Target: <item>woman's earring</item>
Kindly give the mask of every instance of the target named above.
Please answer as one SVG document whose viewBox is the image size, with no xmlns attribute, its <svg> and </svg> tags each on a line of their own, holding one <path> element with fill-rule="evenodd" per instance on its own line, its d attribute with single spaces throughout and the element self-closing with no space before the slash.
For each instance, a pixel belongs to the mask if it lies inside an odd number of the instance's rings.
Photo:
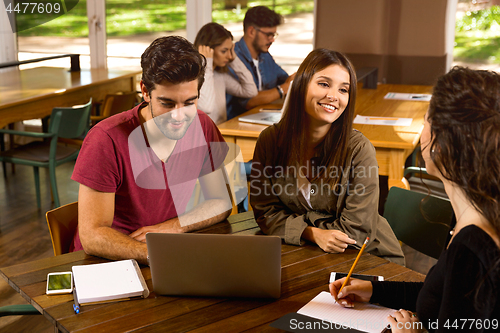
<svg viewBox="0 0 500 333">
<path fill-rule="evenodd" d="M 431 151 L 431 153 L 434 153 L 435 151 L 434 147 Z"/>
</svg>

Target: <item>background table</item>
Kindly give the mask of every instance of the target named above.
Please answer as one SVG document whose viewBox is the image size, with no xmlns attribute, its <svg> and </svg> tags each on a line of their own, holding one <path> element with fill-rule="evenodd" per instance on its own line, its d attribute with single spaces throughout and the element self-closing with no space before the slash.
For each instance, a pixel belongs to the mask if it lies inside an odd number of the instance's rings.
<svg viewBox="0 0 500 333">
<path fill-rule="evenodd" d="M 405 187 L 402 182 L 405 160 L 413 151 L 418 144 L 423 127 L 424 118 L 429 102 L 419 101 L 387 100 L 383 98 L 388 92 L 430 94 L 432 90 L 431 86 L 381 84 L 375 89 L 358 89 L 355 111 L 356 115 L 387 117 L 412 118 L 412 124 L 406 127 L 396 126 L 366 125 L 354 124 L 354 128 L 362 132 L 375 146 L 380 175 L 388 176 L 389 182 L 389 187 L 394 186 Z M 218 126 L 226 141 L 234 143 L 240 147 L 244 161 L 250 161 L 253 157 L 253 153 L 258 136 L 268 126 L 264 125 L 246 123 L 238 121 L 238 116 Z M 243 115 L 258 113 L 260 108 L 278 108 L 280 105 L 265 105 L 252 109 Z"/>
<path fill-rule="evenodd" d="M 75 315 L 72 307 L 73 303 L 73 295 L 45 296 L 46 277 L 48 272 L 69 271 L 73 265 L 100 263 L 108 260 L 87 255 L 82 251 L 34 261 L 0 269 L 0 275 L 29 302 L 34 306 L 61 331 L 94 332 L 98 331 L 113 332 L 131 331 L 138 332 L 178 332 L 183 331 L 202 332 L 237 332 L 248 330 L 252 332 L 277 331 L 268 325 L 287 313 L 295 312 L 322 291 L 328 290 L 329 273 L 333 271 L 348 272 L 359 251 L 348 249 L 344 254 L 327 254 L 316 246 L 311 244 L 301 247 L 283 244 L 282 249 L 282 295 L 278 300 L 260 299 L 237 299 L 157 296 L 154 292 L 146 299 L 82 306 L 81 314 Z M 387 280 L 412 281 L 424 281 L 424 275 L 372 255 L 363 254 L 355 269 L 355 273 L 382 275 Z M 231 216 L 227 221 L 217 224 L 199 232 L 208 233 L 258 234 L 259 230 L 251 212 Z M 152 292 L 151 276 L 149 267 L 142 267 L 142 272 Z"/>
<path fill-rule="evenodd" d="M 141 72 L 135 71 L 113 70 L 102 69 L 82 70 L 78 72 L 71 72 L 63 68 L 43 67 L 31 68 L 33 69 L 20 70 L 16 68 L 9 68 L 0 70 L 0 129 L 10 123 L 29 119 L 42 118 L 51 114 L 53 107 L 69 107 L 75 105 L 87 103 L 92 96 L 94 101 L 103 100 L 106 94 L 129 91 L 136 91 L 136 76 Z"/>
</svg>

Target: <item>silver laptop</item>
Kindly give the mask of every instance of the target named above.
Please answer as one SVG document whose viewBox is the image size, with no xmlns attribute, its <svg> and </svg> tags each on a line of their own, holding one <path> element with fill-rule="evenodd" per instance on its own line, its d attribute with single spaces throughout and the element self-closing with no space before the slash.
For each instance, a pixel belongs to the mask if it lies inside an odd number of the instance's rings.
<svg viewBox="0 0 500 333">
<path fill-rule="evenodd" d="M 281 119 L 285 108 L 289 102 L 290 91 L 292 86 L 293 80 L 290 84 L 281 110 L 260 112 L 253 114 L 237 118 L 239 121 L 258 124 L 267 125 L 272 125 L 279 122 Z"/>
<path fill-rule="evenodd" d="M 279 298 L 281 283 L 281 239 L 277 236 L 241 235 L 207 234 L 189 233 L 181 234 L 147 233 L 146 238 L 154 293 L 165 295 L 226 297 Z"/>
</svg>

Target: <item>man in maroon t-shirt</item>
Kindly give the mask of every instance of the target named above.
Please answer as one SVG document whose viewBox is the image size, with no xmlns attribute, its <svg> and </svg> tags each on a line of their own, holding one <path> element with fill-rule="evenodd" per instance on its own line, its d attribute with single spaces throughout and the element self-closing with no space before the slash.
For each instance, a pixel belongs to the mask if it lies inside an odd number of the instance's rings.
<svg viewBox="0 0 500 333">
<path fill-rule="evenodd" d="M 135 259 L 147 265 L 147 249 L 144 236 L 148 232 L 187 232 L 205 227 L 226 219 L 231 210 L 231 200 L 227 190 L 224 161 L 228 148 L 216 126 L 207 115 L 197 109 L 199 91 L 203 83 L 206 60 L 183 37 L 171 36 L 156 39 L 141 56 L 142 75 L 141 86 L 144 102 L 132 109 L 109 118 L 94 126 L 85 139 L 73 173 L 72 179 L 80 183 L 79 196 L 79 226 L 73 242 L 72 251 L 84 249 L 86 253 L 111 259 Z M 198 179 L 205 200 L 190 210 L 188 204 Z"/>
</svg>

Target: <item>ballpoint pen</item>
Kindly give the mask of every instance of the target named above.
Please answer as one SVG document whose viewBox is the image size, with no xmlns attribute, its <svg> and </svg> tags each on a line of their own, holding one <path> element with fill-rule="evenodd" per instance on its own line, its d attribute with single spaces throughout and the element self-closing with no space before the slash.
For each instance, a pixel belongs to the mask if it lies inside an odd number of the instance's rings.
<svg viewBox="0 0 500 333">
<path fill-rule="evenodd" d="M 76 291 L 76 287 L 75 286 L 73 290 L 74 302 L 73 307 L 75 314 L 79 314 L 80 310 L 80 306 L 78 300 Z"/>
</svg>

